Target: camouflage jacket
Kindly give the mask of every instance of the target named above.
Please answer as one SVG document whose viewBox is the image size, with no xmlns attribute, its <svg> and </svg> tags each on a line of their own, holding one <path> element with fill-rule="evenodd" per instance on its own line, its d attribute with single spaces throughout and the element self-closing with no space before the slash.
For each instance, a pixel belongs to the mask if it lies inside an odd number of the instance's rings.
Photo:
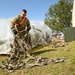
<svg viewBox="0 0 75 75">
<path fill-rule="evenodd" d="M 18 16 L 17 16 L 14 18 L 12 20 L 10 25 L 11 29 L 15 28 L 15 25 L 20 23 L 23 19 L 19 14 Z M 18 30 L 20 31 L 25 29 L 28 24 L 30 27 L 30 23 L 28 19 L 26 17 L 22 25 L 17 26 Z"/>
</svg>

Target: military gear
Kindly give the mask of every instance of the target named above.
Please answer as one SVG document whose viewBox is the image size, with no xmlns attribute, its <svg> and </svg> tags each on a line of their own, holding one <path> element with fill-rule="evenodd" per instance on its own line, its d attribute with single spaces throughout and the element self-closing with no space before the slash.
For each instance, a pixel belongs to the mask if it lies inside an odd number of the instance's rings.
<svg viewBox="0 0 75 75">
<path fill-rule="evenodd" d="M 11 28 L 13 32 L 15 35 L 20 31 L 25 30 L 24 32 L 20 33 L 24 35 L 25 35 L 25 33 L 31 29 L 30 23 L 28 19 L 26 17 L 22 18 L 19 14 L 18 16 L 14 18 L 11 22 Z M 24 29 L 26 29 L 27 26 L 27 30 Z"/>
<path fill-rule="evenodd" d="M 22 25 L 26 18 L 25 16 L 23 19 L 19 24 L 20 25 Z"/>
<path fill-rule="evenodd" d="M 18 31 L 24 30 L 27 26 L 28 24 L 30 27 L 30 23 L 28 19 L 26 17 L 24 21 L 23 21 L 23 19 L 19 14 L 18 16 L 14 18 L 11 22 L 11 26 L 10 24 L 11 28 L 11 29 L 15 28 L 15 26 L 16 24 L 20 24 L 20 23 L 22 24 L 18 26 L 17 25 Z M 22 21 L 24 22 L 22 23 L 21 23 Z M 16 30 L 17 29 L 15 29 L 15 30 Z"/>
</svg>

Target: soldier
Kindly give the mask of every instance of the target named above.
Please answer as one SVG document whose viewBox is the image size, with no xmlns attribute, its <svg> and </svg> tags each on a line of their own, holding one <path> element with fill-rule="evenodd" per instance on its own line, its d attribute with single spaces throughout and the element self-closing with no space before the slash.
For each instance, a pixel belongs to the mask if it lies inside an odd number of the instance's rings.
<svg viewBox="0 0 75 75">
<path fill-rule="evenodd" d="M 20 14 L 22 13 L 14 18 L 13 18 L 10 25 L 11 29 L 13 32 L 14 33 L 14 37 L 16 37 L 14 38 L 14 43 L 16 43 L 19 46 L 18 39 L 17 39 L 17 35 L 19 36 L 19 39 L 21 37 L 21 39 L 25 36 L 25 34 L 28 34 L 29 30 L 31 29 L 30 22 L 26 16 L 27 13 L 27 10 L 23 9 Z M 25 47 L 25 54 L 26 54 L 26 56 L 30 56 L 27 50 L 26 50 L 26 47 L 24 46 Z M 19 32 L 20 34 L 18 35 Z M 26 41 L 25 39 L 24 41 Z M 21 32 L 21 33 L 20 32 Z M 28 41 L 27 41 L 28 42 Z"/>
</svg>

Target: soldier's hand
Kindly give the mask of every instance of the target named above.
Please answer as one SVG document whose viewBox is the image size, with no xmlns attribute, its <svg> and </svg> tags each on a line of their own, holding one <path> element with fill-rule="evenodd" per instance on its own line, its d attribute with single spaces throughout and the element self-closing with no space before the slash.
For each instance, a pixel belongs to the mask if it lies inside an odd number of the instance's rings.
<svg viewBox="0 0 75 75">
<path fill-rule="evenodd" d="M 13 32 L 16 36 L 17 32 L 15 29 L 12 29 Z"/>
</svg>

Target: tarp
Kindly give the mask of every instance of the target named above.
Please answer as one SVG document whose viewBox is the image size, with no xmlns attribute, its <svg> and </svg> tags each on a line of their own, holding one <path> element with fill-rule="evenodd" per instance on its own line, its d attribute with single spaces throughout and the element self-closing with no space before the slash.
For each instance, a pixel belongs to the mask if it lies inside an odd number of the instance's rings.
<svg viewBox="0 0 75 75">
<path fill-rule="evenodd" d="M 48 26 L 44 25 L 43 25 L 37 24 L 39 25 L 31 25 L 31 30 L 29 32 L 31 40 L 32 46 L 31 48 L 33 48 L 38 45 L 43 45 L 48 44 L 51 40 L 52 31 Z M 10 45 L 13 41 L 14 37 L 12 32 L 9 26 L 8 28 L 7 35 L 5 40 L 2 40 L 6 43 L 1 44 L 0 47 L 0 54 L 8 54 L 10 50 L 11 50 Z"/>
</svg>

